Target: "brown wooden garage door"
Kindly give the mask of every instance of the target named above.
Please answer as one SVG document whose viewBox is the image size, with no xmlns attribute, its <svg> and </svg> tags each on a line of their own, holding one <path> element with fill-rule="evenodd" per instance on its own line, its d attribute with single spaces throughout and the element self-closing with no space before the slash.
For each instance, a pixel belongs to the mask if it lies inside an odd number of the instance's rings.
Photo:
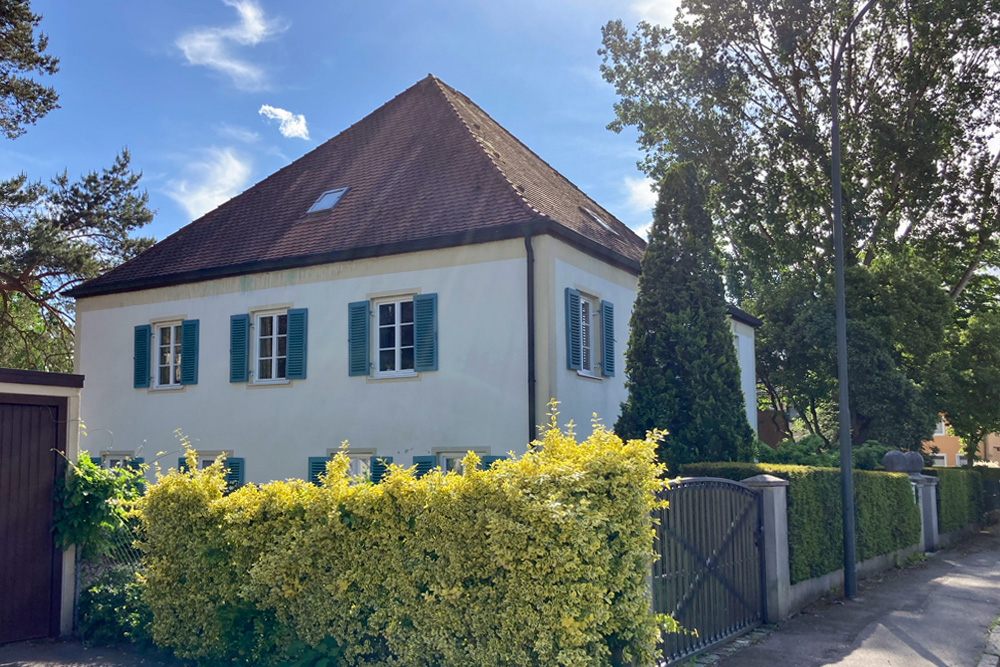
<svg viewBox="0 0 1000 667">
<path fill-rule="evenodd" d="M 0 394 L 0 643 L 58 635 L 61 557 L 54 547 L 51 529 L 53 514 L 53 489 L 56 472 L 61 469 L 62 458 L 53 450 L 65 451 L 66 399 Z"/>
</svg>

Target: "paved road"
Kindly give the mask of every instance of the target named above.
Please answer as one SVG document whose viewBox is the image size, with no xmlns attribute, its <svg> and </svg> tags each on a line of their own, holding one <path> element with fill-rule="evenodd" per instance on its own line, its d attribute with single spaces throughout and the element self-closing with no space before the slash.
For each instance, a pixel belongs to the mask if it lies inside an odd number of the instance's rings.
<svg viewBox="0 0 1000 667">
<path fill-rule="evenodd" d="M 78 642 L 40 641 L 19 643 L 0 646 L 0 667 L 181 667 L 181 662 L 150 655 L 140 655 L 119 649 L 98 647 L 86 647 Z"/>
<path fill-rule="evenodd" d="M 998 660 L 995 655 L 1000 647 L 994 646 L 985 654 L 988 633 L 1000 610 L 1000 532 L 995 525 L 990 531 L 973 538 L 954 549 L 940 552 L 922 564 L 862 582 L 856 600 L 817 604 L 782 624 L 763 640 L 720 660 L 718 667 L 775 667 L 785 665 L 800 667 L 834 666 L 839 667 L 905 666 L 910 667 L 996 667 Z"/>
</svg>

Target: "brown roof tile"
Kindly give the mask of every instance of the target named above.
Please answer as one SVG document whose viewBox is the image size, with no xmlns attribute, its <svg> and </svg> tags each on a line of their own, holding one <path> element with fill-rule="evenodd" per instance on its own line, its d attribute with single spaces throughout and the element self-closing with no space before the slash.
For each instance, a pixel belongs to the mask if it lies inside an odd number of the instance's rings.
<svg viewBox="0 0 1000 667">
<path fill-rule="evenodd" d="M 535 228 L 565 235 L 587 247 L 598 248 L 636 269 L 645 244 L 637 235 L 565 179 L 466 97 L 430 75 L 343 132 L 162 241 L 138 257 L 68 293 L 73 296 L 86 296 L 272 269 L 283 266 L 322 263 L 345 258 L 395 253 L 513 236 L 524 222 L 542 223 Z M 332 210 L 309 214 L 305 212 L 326 190 L 346 186 L 350 189 Z M 588 209 L 608 224 L 607 230 L 584 210 Z"/>
</svg>

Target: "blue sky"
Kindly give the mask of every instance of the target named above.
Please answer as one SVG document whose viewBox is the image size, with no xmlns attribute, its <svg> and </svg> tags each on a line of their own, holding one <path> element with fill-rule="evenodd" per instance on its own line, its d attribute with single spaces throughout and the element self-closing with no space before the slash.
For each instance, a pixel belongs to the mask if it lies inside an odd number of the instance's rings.
<svg viewBox="0 0 1000 667">
<path fill-rule="evenodd" d="M 72 177 L 110 164 L 116 152 L 128 146 L 157 216 L 145 233 L 162 238 L 330 138 L 430 73 L 463 92 L 539 155 L 623 221 L 638 230 L 650 220 L 654 196 L 635 164 L 639 156 L 631 131 L 617 135 L 604 128 L 613 117 L 614 90 L 599 77 L 600 27 L 616 17 L 633 26 L 641 17 L 661 22 L 675 6 L 673 0 L 440 1 L 280 2 L 273 0 L 172 0 L 168 2 L 34 0 L 32 8 L 43 15 L 42 29 L 50 38 L 49 51 L 61 59 L 61 71 L 50 79 L 60 95 L 60 106 L 18 139 L 0 141 L 0 178 L 22 172 L 44 181 L 65 168 Z"/>
</svg>

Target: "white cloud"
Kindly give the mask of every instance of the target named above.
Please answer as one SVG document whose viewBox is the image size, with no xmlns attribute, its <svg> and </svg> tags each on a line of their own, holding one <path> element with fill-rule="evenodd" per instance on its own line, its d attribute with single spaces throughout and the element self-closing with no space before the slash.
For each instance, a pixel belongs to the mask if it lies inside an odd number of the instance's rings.
<svg viewBox="0 0 1000 667">
<path fill-rule="evenodd" d="M 638 227 L 633 228 L 633 231 L 643 239 L 648 241 L 649 234 L 653 223 L 654 222 L 650 221 Z"/>
<path fill-rule="evenodd" d="M 249 183 L 252 167 L 250 160 L 241 158 L 232 148 L 213 148 L 205 150 L 201 159 L 190 162 L 185 179 L 169 181 L 166 194 L 179 203 L 193 219 L 197 218 L 220 205 L 242 191 Z"/>
<path fill-rule="evenodd" d="M 624 185 L 627 195 L 626 205 L 635 212 L 651 212 L 655 206 L 657 201 L 657 194 L 653 188 L 654 184 L 653 180 L 649 178 L 644 178 L 624 177 Z"/>
<path fill-rule="evenodd" d="M 258 113 L 270 119 L 280 121 L 279 130 L 284 137 L 295 137 L 308 140 L 309 136 L 305 117 L 301 114 L 295 114 L 284 109 L 273 107 L 269 105 L 262 105 Z"/>
<path fill-rule="evenodd" d="M 222 0 L 225 4 L 236 9 L 239 15 L 239 23 L 229 27 L 206 27 L 196 28 L 182 34 L 176 41 L 176 45 L 183 53 L 189 64 L 204 66 L 229 76 L 236 87 L 245 90 L 260 90 L 266 86 L 266 74 L 262 68 L 237 56 L 234 52 L 234 46 L 254 46 L 285 30 L 287 26 L 266 17 L 262 9 L 252 0 Z"/>
<path fill-rule="evenodd" d="M 678 10 L 681 4 L 680 0 L 637 0 L 631 4 L 631 11 L 641 19 L 650 23 L 666 27 L 672 26 Z"/>
</svg>

